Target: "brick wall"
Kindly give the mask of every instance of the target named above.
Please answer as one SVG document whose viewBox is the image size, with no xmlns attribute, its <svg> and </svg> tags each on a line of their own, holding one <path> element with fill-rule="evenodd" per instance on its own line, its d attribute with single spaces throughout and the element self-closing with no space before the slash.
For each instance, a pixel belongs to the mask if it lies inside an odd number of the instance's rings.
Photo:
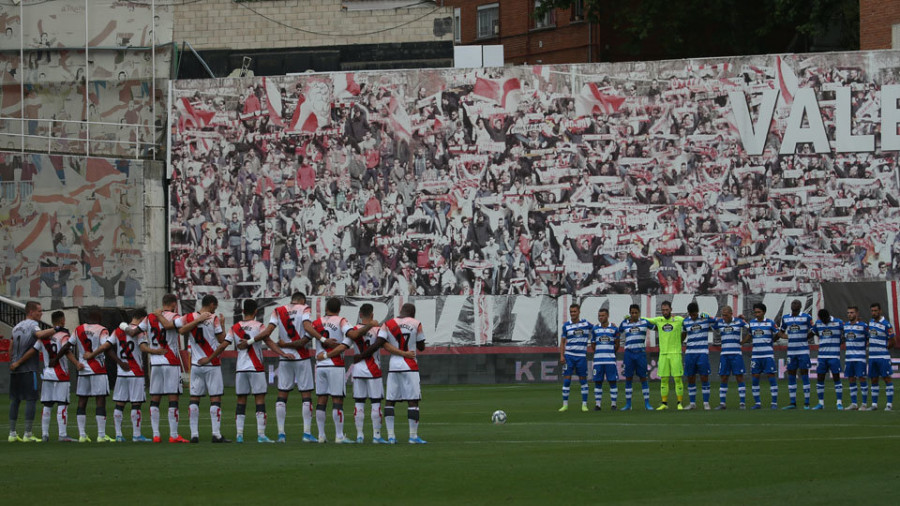
<svg viewBox="0 0 900 506">
<path fill-rule="evenodd" d="M 534 0 L 445 0 L 445 5 L 461 8 L 461 44 L 503 44 L 504 54 L 507 63 L 550 64 L 579 63 L 588 62 L 588 25 L 583 22 L 572 22 L 570 9 L 557 9 L 555 13 L 555 28 L 535 30 L 530 16 Z M 500 36 L 488 39 L 476 39 L 477 25 L 477 7 L 499 2 Z"/>
<path fill-rule="evenodd" d="M 892 26 L 900 23 L 900 0 L 860 0 L 860 50 L 885 49 L 890 49 L 892 44 Z"/>
<path fill-rule="evenodd" d="M 230 0 L 207 1 L 176 6 L 174 40 L 190 42 L 196 49 L 230 48 L 235 49 L 322 46 L 397 42 L 452 41 L 452 31 L 438 38 L 434 34 L 434 20 L 452 16 L 452 7 L 437 8 L 433 3 L 392 10 L 343 11 L 341 0 L 274 0 L 250 2 L 243 4 L 264 15 L 289 26 L 319 33 L 307 33 L 283 26 L 267 19 Z M 397 28 L 374 34 L 368 34 L 388 27 Z"/>
</svg>

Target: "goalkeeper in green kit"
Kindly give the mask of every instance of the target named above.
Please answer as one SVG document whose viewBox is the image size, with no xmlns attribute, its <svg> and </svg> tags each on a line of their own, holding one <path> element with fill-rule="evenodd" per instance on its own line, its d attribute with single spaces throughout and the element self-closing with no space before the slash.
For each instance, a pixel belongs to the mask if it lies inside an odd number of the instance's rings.
<svg viewBox="0 0 900 506">
<path fill-rule="evenodd" d="M 675 388 L 678 402 L 677 409 L 682 411 L 683 389 L 683 364 L 682 359 L 683 323 L 684 318 L 680 316 L 672 316 L 672 308 L 670 301 L 662 301 L 661 306 L 662 316 L 644 319 L 656 326 L 658 335 L 659 349 L 658 372 L 661 382 L 660 388 L 662 404 L 656 410 L 668 410 L 669 376 L 673 377 L 675 382 Z"/>
</svg>

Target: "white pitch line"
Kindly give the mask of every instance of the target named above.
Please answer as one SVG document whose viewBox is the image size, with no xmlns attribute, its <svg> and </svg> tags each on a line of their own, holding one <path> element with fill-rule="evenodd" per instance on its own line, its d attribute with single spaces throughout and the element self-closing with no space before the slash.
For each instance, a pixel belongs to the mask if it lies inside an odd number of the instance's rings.
<svg viewBox="0 0 900 506">
<path fill-rule="evenodd" d="M 461 441 L 460 444 L 579 444 L 650 444 L 673 443 L 704 443 L 711 444 L 734 443 L 748 443 L 771 442 L 779 443 L 786 442 L 798 442 L 797 438 L 755 438 L 751 439 L 746 439 L 658 439 L 626 439 L 592 440 L 515 440 L 473 441 Z M 816 441 L 874 440 L 899 439 L 900 435 L 889 434 L 880 436 L 834 437 L 825 438 L 817 437 Z"/>
<path fill-rule="evenodd" d="M 798 423 L 735 423 L 731 424 L 725 423 L 697 423 L 693 424 L 673 423 L 609 423 L 599 422 L 598 424 L 604 426 L 643 427 L 693 427 L 698 428 L 711 427 L 795 427 L 818 428 L 841 427 L 864 428 L 896 428 L 896 425 L 873 425 L 820 423 L 822 424 Z M 506 425 L 513 425 L 536 426 L 540 425 L 553 426 L 584 426 L 588 423 L 556 422 L 507 422 Z M 427 425 L 456 426 L 467 426 L 484 425 L 489 422 L 428 422 Z"/>
</svg>

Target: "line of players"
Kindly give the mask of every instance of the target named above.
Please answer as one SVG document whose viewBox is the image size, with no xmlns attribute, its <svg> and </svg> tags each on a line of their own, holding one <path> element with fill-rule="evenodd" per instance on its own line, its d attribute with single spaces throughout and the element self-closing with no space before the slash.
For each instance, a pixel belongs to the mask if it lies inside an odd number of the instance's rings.
<svg viewBox="0 0 900 506">
<path fill-rule="evenodd" d="M 267 326 L 257 321 L 257 301 L 244 300 L 243 318 L 225 331 L 223 317 L 215 313 L 219 302 L 211 294 L 202 299 L 200 311 L 177 315 L 177 297 L 170 293 L 163 297 L 163 308 L 149 315 L 144 309 L 133 310 L 130 324 L 123 323 L 111 334 L 100 324 L 101 313 L 98 308 L 89 309 L 85 324 L 77 326 L 73 336 L 65 327 L 65 316 L 60 310 L 52 314 L 53 329 L 40 330 L 41 306 L 35 302 L 26 303 L 26 319 L 13 330 L 13 341 L 26 352 L 12 358 L 11 373 L 39 356 L 43 364 L 40 398 L 43 405 L 42 439 L 35 438 L 27 428 L 24 438 L 17 436 L 12 409 L 9 441 L 48 441 L 53 405 L 57 406 L 59 441 L 76 441 L 67 436 L 67 410 L 70 387 L 66 357 L 77 369 L 78 424 L 79 442 L 92 442 L 86 431 L 86 407 L 92 397 L 96 402 L 97 442 L 125 441 L 122 429 L 125 405 L 131 403 L 132 442 L 152 441 L 141 434 L 141 406 L 145 401 L 143 352 L 150 356 L 150 408 L 153 442 L 160 443 L 160 402 L 168 397 L 169 443 L 199 443 L 199 407 L 201 397 L 209 396 L 213 443 L 231 442 L 221 434 L 221 398 L 224 391 L 220 355 L 232 344 L 237 348 L 236 384 L 236 441 L 242 443 L 247 400 L 252 394 L 256 406 L 257 442 L 273 443 L 266 435 L 266 373 L 263 366 L 263 343 L 278 355 L 276 416 L 278 428 L 277 442 L 287 442 L 285 422 L 289 394 L 296 386 L 302 397 L 303 442 L 325 443 L 326 406 L 331 398 L 336 443 L 364 443 L 365 400 L 369 399 L 374 444 L 395 444 L 394 411 L 396 402 L 406 402 L 411 445 L 427 443 L 418 436 L 420 385 L 416 352 L 424 350 L 424 335 L 413 304 L 403 304 L 399 316 L 380 324 L 373 319 L 373 305 L 364 303 L 359 310 L 360 325 L 352 326 L 340 315 L 341 301 L 333 297 L 326 302 L 326 315 L 313 321 L 304 293 L 294 293 L 289 304 L 275 308 Z M 182 392 L 182 366 L 179 351 L 179 336 L 186 336 L 191 357 L 189 417 L 191 440 L 179 436 L 179 398 Z M 357 440 L 346 438 L 343 429 L 343 400 L 346 395 L 344 351 L 354 349 L 352 372 Z M 115 439 L 106 435 L 106 397 L 109 392 L 106 363 L 115 362 L 118 374 L 113 394 Z M 390 354 L 386 396 L 378 353 L 382 348 Z M 315 414 L 319 437 L 311 435 L 313 389 L 317 396 Z M 17 417 L 19 402 L 29 396 L 16 389 L 12 399 Z M 387 440 L 380 435 L 383 421 L 387 429 Z M 384 397 L 387 403 L 382 413 L 381 402 Z"/>
<path fill-rule="evenodd" d="M 884 410 L 891 411 L 893 399 L 892 370 L 889 350 L 895 346 L 895 336 L 892 324 L 884 317 L 879 303 L 871 303 L 871 321 L 861 321 L 858 306 L 848 306 L 846 322 L 835 318 L 824 308 L 818 312 L 819 319 L 814 322 L 809 314 L 801 312 L 801 302 L 795 299 L 791 304 L 791 313 L 782 317 L 780 326 L 766 316 L 766 305 L 754 304 L 752 319 L 734 318 L 732 307 L 724 306 L 718 319 L 701 313 L 696 302 L 688 304 L 688 317 L 677 317 L 681 323 L 684 348 L 683 375 L 687 378 L 690 404 L 685 409 L 696 409 L 696 376 L 700 377 L 704 409 L 710 410 L 710 390 L 709 333 L 714 330 L 721 337 L 719 405 L 714 409 L 725 410 L 729 378 L 736 378 L 741 410 L 746 408 L 745 368 L 742 345 L 751 344 L 752 409 L 761 409 L 760 379 L 765 374 L 770 384 L 771 409 L 778 409 L 778 389 L 773 341 L 787 338 L 787 369 L 789 388 L 789 404 L 781 409 L 797 409 L 797 377 L 801 378 L 805 409 L 810 409 L 810 339 L 815 335 L 819 340 L 816 389 L 818 402 L 812 409 L 824 409 L 825 381 L 829 373 L 833 378 L 837 410 L 843 410 L 843 384 L 841 378 L 841 347 L 845 348 L 845 373 L 850 387 L 850 410 L 878 410 L 881 379 L 885 385 L 886 402 Z M 650 411 L 646 340 L 648 331 L 658 328 L 654 319 L 641 318 L 639 305 L 630 305 L 629 316 L 617 326 L 609 322 L 609 311 L 604 308 L 598 311 L 598 324 L 594 325 L 580 317 L 580 305 L 571 304 L 570 320 L 563 324 L 560 345 L 560 361 L 564 364 L 563 405 L 560 411 L 567 411 L 572 375 L 579 376 L 581 385 L 582 411 L 588 411 L 587 354 L 593 354 L 593 367 L 595 410 L 601 410 L 604 380 L 609 384 L 612 410 L 617 410 L 618 380 L 616 353 L 624 339 L 625 404 L 620 410 L 630 410 L 632 405 L 632 385 L 635 374 L 640 378 L 645 408 Z M 868 383 L 871 379 L 871 405 L 867 406 Z M 672 374 L 679 389 L 681 372 Z M 678 409 L 682 409 L 682 398 L 679 392 Z M 661 377 L 667 388 L 668 377 Z"/>
</svg>

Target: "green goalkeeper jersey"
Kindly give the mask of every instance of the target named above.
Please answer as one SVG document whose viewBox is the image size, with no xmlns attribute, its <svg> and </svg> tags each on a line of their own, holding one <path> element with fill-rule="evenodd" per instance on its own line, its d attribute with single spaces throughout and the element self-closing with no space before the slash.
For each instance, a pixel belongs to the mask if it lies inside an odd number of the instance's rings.
<svg viewBox="0 0 900 506">
<path fill-rule="evenodd" d="M 650 318 L 645 318 L 647 321 L 656 326 L 658 333 L 660 354 L 681 354 L 682 350 L 682 326 L 684 318 L 680 316 L 673 316 L 668 319 L 661 316 Z"/>
</svg>

